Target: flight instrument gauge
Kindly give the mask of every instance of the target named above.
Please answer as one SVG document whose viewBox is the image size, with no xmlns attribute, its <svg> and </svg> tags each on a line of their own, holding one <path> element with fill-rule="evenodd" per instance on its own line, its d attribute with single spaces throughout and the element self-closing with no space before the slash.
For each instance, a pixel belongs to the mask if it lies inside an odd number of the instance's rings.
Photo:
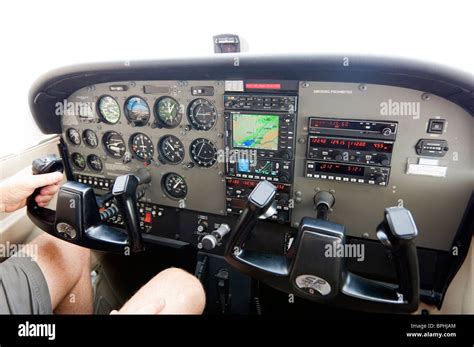
<svg viewBox="0 0 474 347">
<path fill-rule="evenodd" d="M 105 149 L 112 157 L 116 158 L 120 158 L 125 154 L 126 148 L 125 142 L 120 134 L 114 131 L 109 131 L 104 134 L 102 141 Z"/>
<path fill-rule="evenodd" d="M 91 170 L 98 172 L 101 172 L 103 168 L 103 165 L 101 160 L 100 157 L 94 154 L 90 154 L 87 158 L 87 163 Z"/>
<path fill-rule="evenodd" d="M 173 128 L 179 125 L 181 121 L 181 114 L 179 109 L 180 107 L 178 102 L 173 98 L 165 96 L 157 100 L 155 104 L 155 110 L 154 110 L 157 123 L 163 127 L 168 128 Z"/>
<path fill-rule="evenodd" d="M 71 128 L 69 128 L 66 132 L 67 137 L 70 142 L 75 145 L 80 145 L 81 141 L 81 138 L 79 133 L 77 129 Z"/>
<path fill-rule="evenodd" d="M 75 167 L 80 170 L 84 170 L 86 166 L 86 162 L 84 157 L 82 154 L 75 152 L 77 153 L 72 153 L 71 156 L 72 162 Z"/>
<path fill-rule="evenodd" d="M 107 95 L 101 97 L 98 102 L 98 109 L 100 118 L 105 122 L 109 124 L 115 124 L 119 121 L 121 113 L 119 105 L 117 101 L 112 97 Z"/>
<path fill-rule="evenodd" d="M 98 139 L 96 134 L 93 130 L 87 129 L 83 132 L 83 136 L 84 143 L 88 146 L 92 148 L 96 148 L 98 145 Z"/>
<path fill-rule="evenodd" d="M 128 99 L 125 104 L 125 115 L 130 124 L 134 126 L 143 126 L 147 124 L 149 120 L 150 116 L 150 110 L 148 105 L 146 101 L 139 97 L 135 96 Z"/>
<path fill-rule="evenodd" d="M 202 167 L 210 167 L 214 165 L 217 160 L 217 149 L 215 145 L 210 140 L 203 138 L 198 138 L 193 141 L 190 146 L 190 155 L 192 160 L 198 165 Z"/>
<path fill-rule="evenodd" d="M 171 135 L 167 135 L 162 137 L 158 144 L 158 148 L 161 158 L 164 161 L 171 164 L 177 164 L 181 162 L 184 158 L 185 151 L 182 142 L 175 136 Z"/>
<path fill-rule="evenodd" d="M 188 119 L 192 127 L 197 130 L 208 130 L 212 128 L 215 124 L 217 120 L 217 112 L 215 107 L 210 101 L 205 99 L 200 98 L 193 101 L 188 108 Z"/>
<path fill-rule="evenodd" d="M 165 192 L 169 197 L 177 199 L 184 199 L 187 194 L 187 185 L 183 177 L 178 174 L 174 173 L 168 173 L 163 177 L 162 182 L 162 186 Z"/>
<path fill-rule="evenodd" d="M 130 146 L 131 150 L 135 156 L 142 160 L 152 160 L 154 153 L 154 146 L 152 140 L 146 135 L 142 133 L 137 133 L 132 135 L 130 139 Z"/>
</svg>

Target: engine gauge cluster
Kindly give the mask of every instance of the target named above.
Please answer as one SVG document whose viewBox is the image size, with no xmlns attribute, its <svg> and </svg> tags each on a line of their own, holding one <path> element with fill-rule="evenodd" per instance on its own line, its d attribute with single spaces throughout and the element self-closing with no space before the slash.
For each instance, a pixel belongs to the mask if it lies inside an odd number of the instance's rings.
<svg viewBox="0 0 474 347">
<path fill-rule="evenodd" d="M 78 130 L 74 128 L 69 128 L 66 132 L 67 138 L 69 141 L 71 143 L 77 146 L 81 144 L 81 137 Z"/>
<path fill-rule="evenodd" d="M 92 154 L 87 157 L 87 163 L 88 165 L 91 169 L 92 170 L 96 172 L 101 172 L 103 169 L 103 165 L 102 161 L 99 156 L 95 155 L 96 154 Z"/>
<path fill-rule="evenodd" d="M 83 140 L 86 145 L 91 148 L 96 148 L 98 145 L 98 138 L 96 134 L 93 130 L 87 129 L 83 131 Z"/>
<path fill-rule="evenodd" d="M 71 158 L 73 166 L 80 170 L 84 170 L 86 166 L 86 161 L 83 155 L 79 153 L 75 152 L 71 154 Z"/>
</svg>

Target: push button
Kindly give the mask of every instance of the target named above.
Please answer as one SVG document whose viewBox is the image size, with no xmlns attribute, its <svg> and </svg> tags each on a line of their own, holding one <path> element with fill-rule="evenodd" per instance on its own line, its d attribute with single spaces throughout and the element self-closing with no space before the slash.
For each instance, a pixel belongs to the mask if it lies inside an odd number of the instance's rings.
<svg viewBox="0 0 474 347">
<path fill-rule="evenodd" d="M 430 119 L 429 122 L 428 129 L 427 133 L 441 134 L 443 133 L 446 120 L 442 119 Z"/>
</svg>

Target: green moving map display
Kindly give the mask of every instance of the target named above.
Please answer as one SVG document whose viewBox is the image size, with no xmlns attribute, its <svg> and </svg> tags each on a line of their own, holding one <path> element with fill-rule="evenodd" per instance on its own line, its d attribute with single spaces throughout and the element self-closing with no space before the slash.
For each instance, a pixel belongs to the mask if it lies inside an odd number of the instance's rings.
<svg viewBox="0 0 474 347">
<path fill-rule="evenodd" d="M 233 114 L 232 120 L 233 128 L 233 148 L 245 148 L 271 150 L 278 150 L 279 118 L 279 116 L 275 115 L 241 114 Z"/>
</svg>

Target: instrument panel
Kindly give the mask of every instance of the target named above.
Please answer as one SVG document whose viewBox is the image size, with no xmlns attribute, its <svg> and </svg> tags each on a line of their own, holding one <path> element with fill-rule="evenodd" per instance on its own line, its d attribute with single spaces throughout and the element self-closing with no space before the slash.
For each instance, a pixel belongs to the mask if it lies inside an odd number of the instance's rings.
<svg viewBox="0 0 474 347">
<path fill-rule="evenodd" d="M 329 219 L 346 225 L 348 235 L 361 238 L 375 239 L 375 231 L 386 207 L 403 205 L 411 211 L 420 230 L 418 244 L 423 247 L 445 250 L 449 248 L 469 200 L 472 189 L 472 117 L 458 106 L 442 98 L 411 89 L 372 84 L 306 81 L 258 81 L 197 80 L 191 81 L 128 81 L 98 84 L 79 89 L 68 98 L 69 103 L 80 106 L 67 111 L 62 120 L 62 134 L 67 146 L 74 179 L 92 185 L 100 194 L 110 190 L 116 177 L 146 167 L 152 173 L 152 181 L 141 201 L 144 210 L 143 227 L 146 232 L 151 232 L 147 220 L 160 217 L 169 208 L 194 214 L 199 228 L 209 219 L 215 218 L 222 223 L 234 220 L 242 210 L 247 196 L 260 180 L 268 180 L 277 186 L 277 211 L 268 222 L 294 231 L 302 217 L 314 215 L 313 197 L 321 190 L 333 192 L 336 202 Z M 147 210 L 155 213 L 149 219 Z"/>
<path fill-rule="evenodd" d="M 86 111 L 65 115 L 63 120 L 64 136 L 68 145 L 72 167 L 76 179 L 93 185 L 97 189 L 108 190 L 117 176 L 148 167 L 153 176 L 151 185 L 142 201 L 166 206 L 192 210 L 221 215 L 225 215 L 225 167 L 223 162 L 218 161 L 219 150 L 224 148 L 223 102 L 224 84 L 219 81 L 161 81 L 157 82 L 128 82 L 98 85 L 78 91 L 69 97 L 68 102 L 82 104 Z M 200 86 L 205 86 L 207 91 L 206 95 L 193 95 L 190 90 L 199 90 Z"/>
</svg>

